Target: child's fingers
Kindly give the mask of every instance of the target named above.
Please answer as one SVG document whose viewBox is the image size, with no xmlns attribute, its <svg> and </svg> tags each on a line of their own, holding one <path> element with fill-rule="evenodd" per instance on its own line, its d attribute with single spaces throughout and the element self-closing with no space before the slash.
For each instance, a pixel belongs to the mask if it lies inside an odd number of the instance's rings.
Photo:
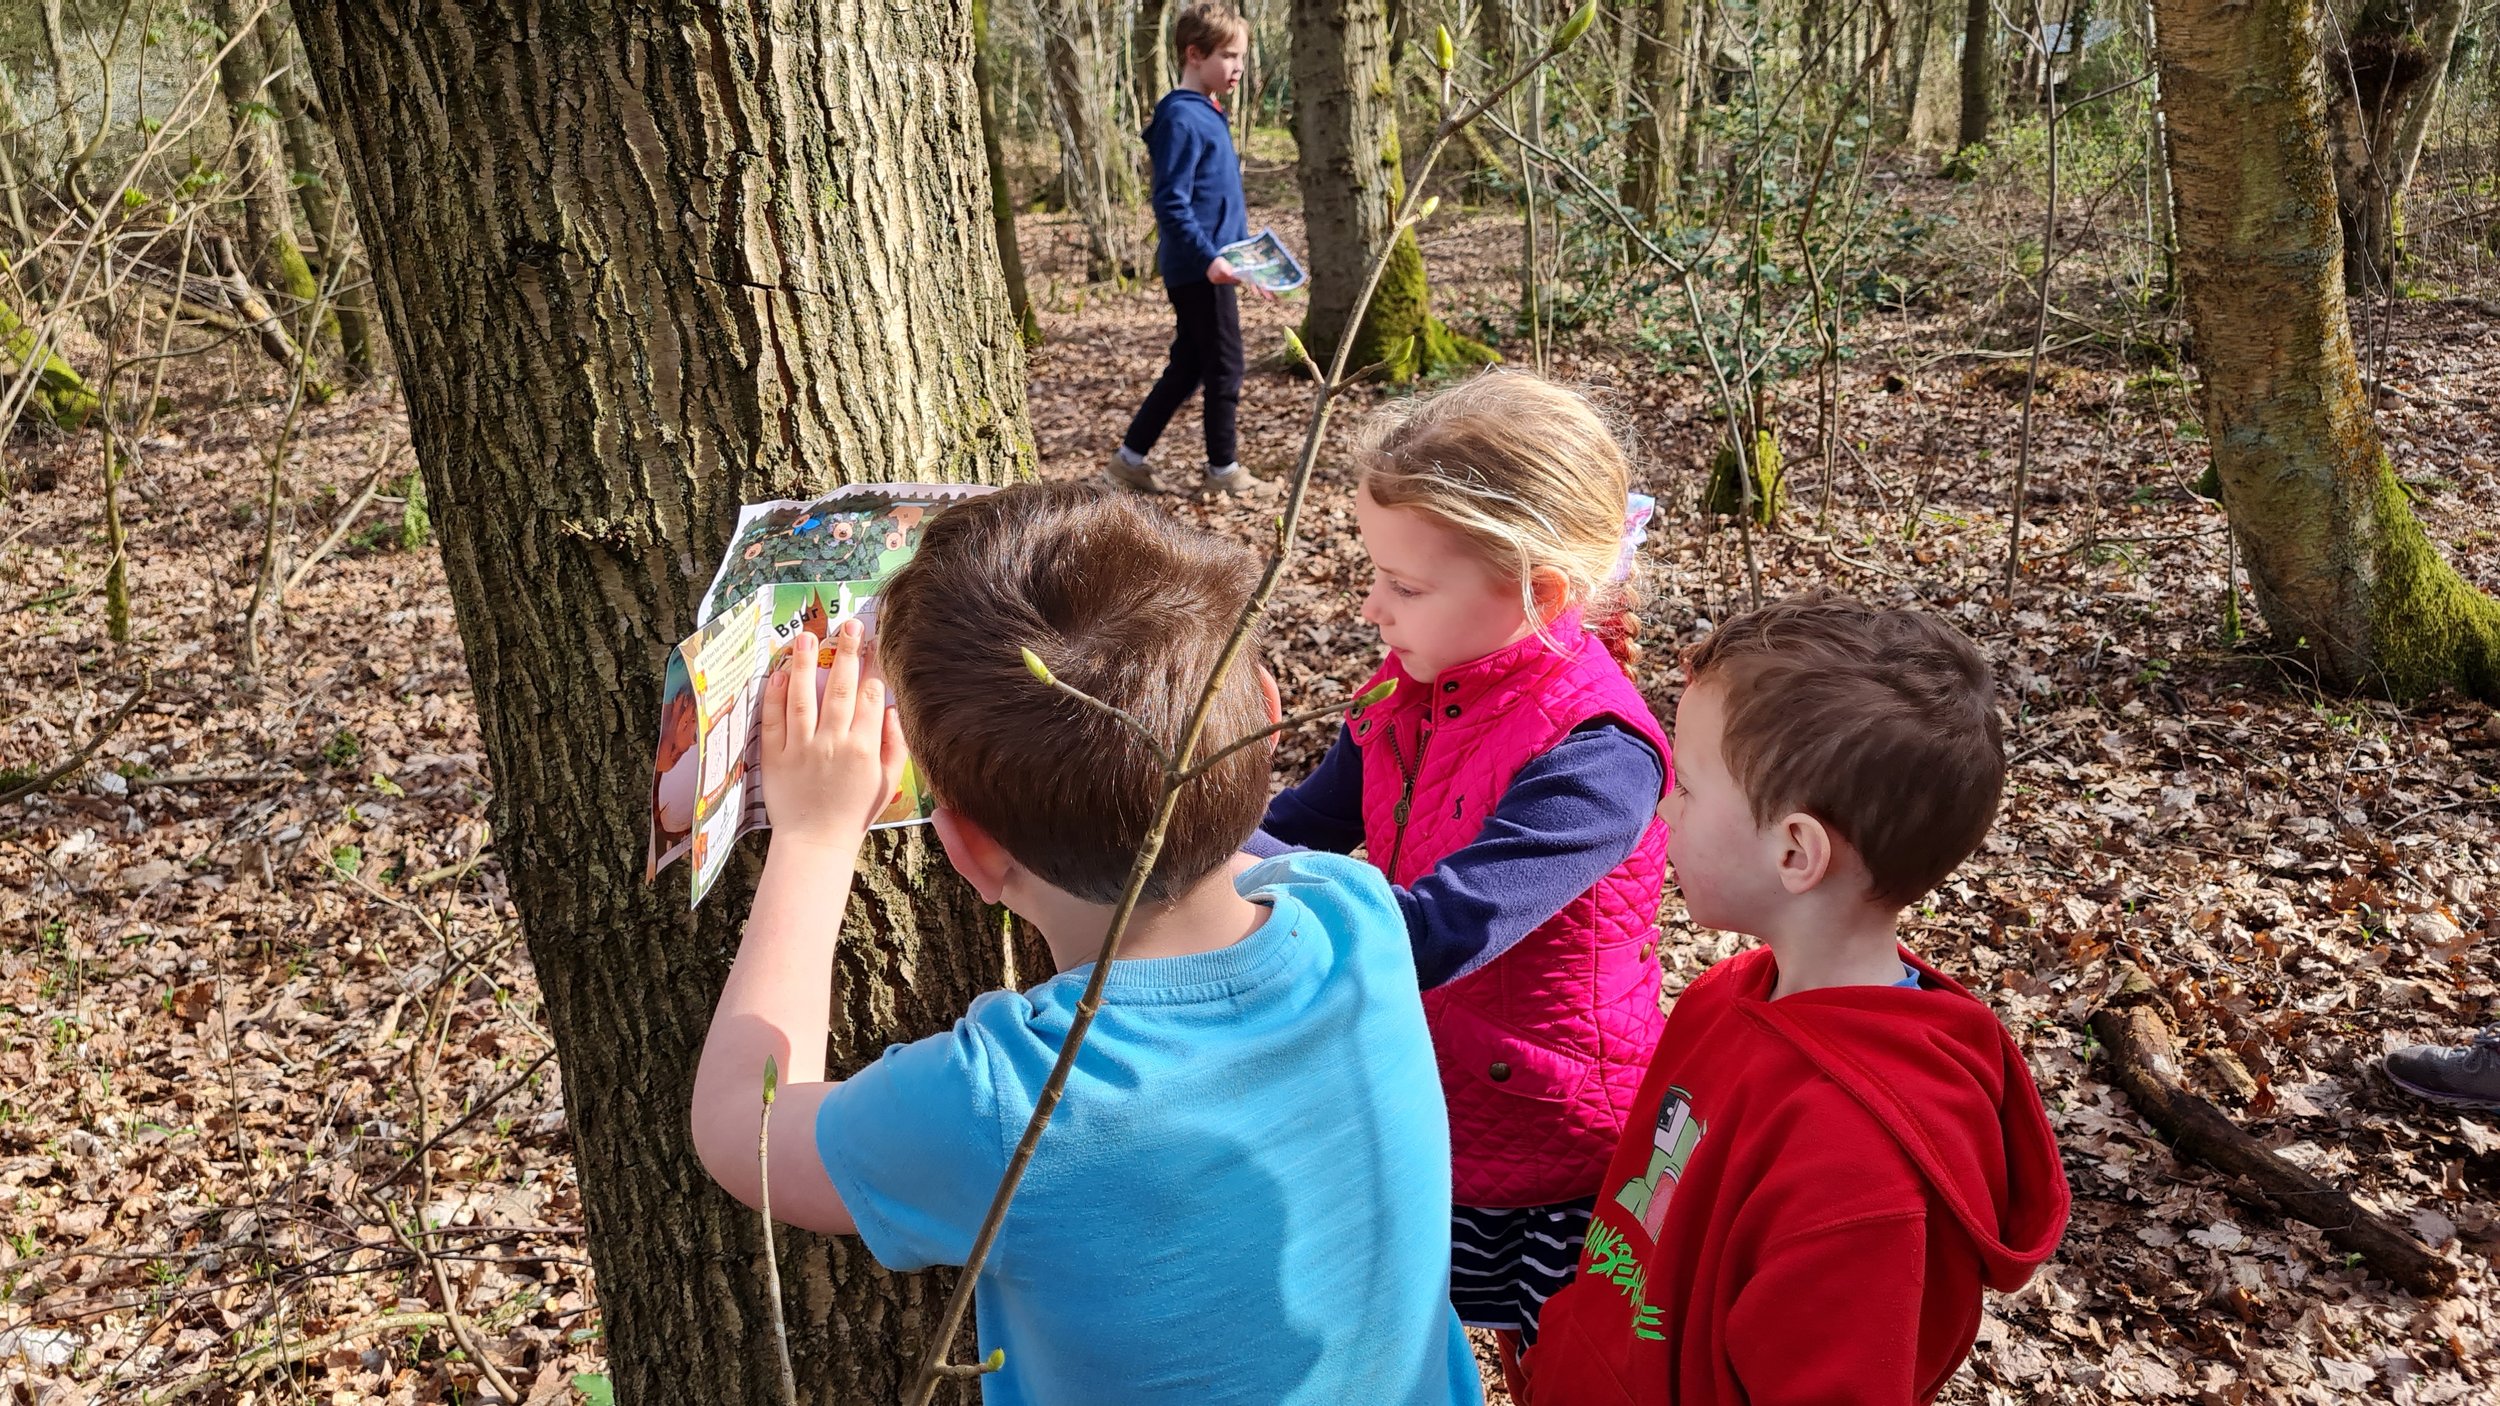
<svg viewBox="0 0 2500 1406">
<path fill-rule="evenodd" d="M 787 703 L 786 694 L 789 684 L 789 671 L 786 666 L 773 670 L 767 678 L 762 704 L 759 709 L 758 724 L 763 754 L 768 757 L 779 753 L 785 744 L 788 732 L 785 714 Z"/>
<path fill-rule="evenodd" d="M 855 619 L 837 626 L 831 639 L 832 656 L 823 690 L 822 724 L 828 732 L 847 732 L 853 727 L 859 686 L 859 653 L 860 627 Z"/>
<path fill-rule="evenodd" d="M 804 745 L 814 737 L 817 723 L 817 639 L 811 632 L 802 630 L 792 639 L 782 673 L 788 678 L 785 710 L 787 721 L 786 741 L 792 745 Z"/>
</svg>

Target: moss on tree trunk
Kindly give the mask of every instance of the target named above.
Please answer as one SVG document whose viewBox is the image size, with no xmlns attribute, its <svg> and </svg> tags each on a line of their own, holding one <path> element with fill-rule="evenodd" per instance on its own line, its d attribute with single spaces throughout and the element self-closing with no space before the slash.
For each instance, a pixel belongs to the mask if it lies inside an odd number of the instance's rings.
<svg viewBox="0 0 2500 1406">
<path fill-rule="evenodd" d="M 54 350 L 43 349 L 26 406 L 41 418 L 66 430 L 83 427 L 95 410 L 99 399 L 81 375 Z M 37 329 L 23 321 L 12 307 L 0 301 L 0 358 L 11 375 L 21 375 L 38 353 L 39 339 Z M 0 391 L 6 391 L 6 382 L 0 380 Z"/>
<path fill-rule="evenodd" d="M 867 480 L 1011 480 L 1033 461 L 1021 356 L 989 229 L 967 3 L 902 7 L 799 0 L 777 6 L 564 0 L 516 10 L 498 0 L 295 0 L 364 232 L 458 621 L 493 783 L 493 832 L 556 1038 L 612 1377 L 621 1403 L 762 1406 L 780 1399 L 756 1217 L 709 1182 L 687 1132 L 692 1071 L 751 893 L 756 841 L 699 912 L 688 913 L 682 871 L 642 882 L 659 682 L 743 501 Z M 938 1030 L 1009 974 L 1001 929 L 920 830 L 877 837 L 855 891 L 837 964 L 832 1070 L 845 1076 L 895 1041 Z M 942 1303 L 946 1276 L 888 1274 L 852 1239 L 785 1233 L 781 1265 L 804 1401 L 894 1402 Z"/>
<path fill-rule="evenodd" d="M 2391 470 L 2360 382 L 2346 309 L 2342 242 L 2327 144 L 2327 100 L 2321 84 L 2320 17 L 2313 0 L 2262 0 L 2231 7 L 2200 0 L 2156 0 L 2161 88 L 2178 215 L 2179 273 L 2186 293 L 2221 496 L 2266 621 L 2282 644 L 2301 650 L 2328 681 L 2409 698 L 2451 682 L 2500 699 L 2500 607 L 2457 575 L 2428 541 Z"/>
<path fill-rule="evenodd" d="M 1354 329 L 1349 368 L 1378 366 L 1399 382 L 1437 370 L 1498 359 L 1490 348 L 1452 332 L 1430 313 L 1427 269 L 1412 232 L 1395 234 L 1395 209 L 1405 192 L 1387 53 L 1389 28 L 1381 0 L 1294 0 L 1291 13 L 1294 132 L 1300 152 L 1296 170 L 1305 210 L 1310 303 L 1299 336 L 1324 366 L 1336 351 L 1373 261 L 1385 247 L 1391 253 L 1363 322 Z"/>
</svg>

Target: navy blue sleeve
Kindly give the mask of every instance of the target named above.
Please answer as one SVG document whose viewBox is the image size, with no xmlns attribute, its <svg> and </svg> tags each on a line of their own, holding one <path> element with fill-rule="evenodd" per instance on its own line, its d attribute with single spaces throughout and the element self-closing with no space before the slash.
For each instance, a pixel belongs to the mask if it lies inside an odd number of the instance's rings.
<svg viewBox="0 0 2500 1406">
<path fill-rule="evenodd" d="M 1201 280 L 1207 267 L 1218 257 L 1218 247 L 1198 219 L 1193 200 L 1195 181 L 1211 144 L 1185 112 L 1168 104 L 1148 127 L 1146 135 L 1152 171 L 1152 203 L 1165 238 L 1189 256 L 1188 268 Z"/>
<path fill-rule="evenodd" d="M 1635 850 L 1654 815 L 1664 786 L 1664 763 L 1647 740 L 1615 724 L 1601 721 L 1583 726 L 1518 771 L 1475 840 L 1454 852 L 1409 888 L 1395 890 L 1409 927 L 1420 984 L 1428 990 L 1475 971 L 1527 936 L 1623 862 Z"/>
<path fill-rule="evenodd" d="M 1280 793 L 1270 802 L 1260 828 L 1245 849 L 1263 858 L 1297 848 L 1349 853 L 1363 842 L 1361 755 L 1349 733 L 1344 726 L 1315 770 L 1301 782 Z"/>
</svg>

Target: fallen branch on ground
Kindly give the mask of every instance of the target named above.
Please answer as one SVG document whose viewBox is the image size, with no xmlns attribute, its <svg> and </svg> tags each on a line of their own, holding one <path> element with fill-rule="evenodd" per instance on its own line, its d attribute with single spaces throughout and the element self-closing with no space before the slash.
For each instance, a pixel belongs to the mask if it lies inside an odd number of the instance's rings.
<svg viewBox="0 0 2500 1406">
<path fill-rule="evenodd" d="M 136 706 L 150 691 L 153 675 L 143 674 L 140 685 L 80 750 L 56 767 L 34 778 L 0 793 L 0 807 L 46 789 L 84 764 L 119 728 Z"/>
<path fill-rule="evenodd" d="M 2118 990 L 2091 1016 L 2090 1027 L 2107 1051 L 2117 1086 L 2127 1094 L 2138 1114 L 2183 1155 L 2234 1179 L 2226 1190 L 2236 1199 L 2319 1228 L 2334 1245 L 2359 1256 L 2372 1272 L 2418 1295 L 2439 1296 L 2453 1287 L 2457 1269 L 2397 1227 L 2354 1202 L 2351 1197 L 2267 1149 L 2214 1104 L 2185 1087 L 2173 1037 L 2157 1005 L 2158 992 L 2142 971 L 2129 966 Z"/>
</svg>

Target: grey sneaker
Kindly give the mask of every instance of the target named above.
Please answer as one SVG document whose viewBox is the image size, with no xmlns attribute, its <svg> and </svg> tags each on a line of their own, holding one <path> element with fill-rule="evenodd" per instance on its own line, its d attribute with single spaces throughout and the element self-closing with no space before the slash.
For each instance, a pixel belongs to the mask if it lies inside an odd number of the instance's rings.
<svg viewBox="0 0 2500 1406">
<path fill-rule="evenodd" d="M 1123 446 L 1116 449 L 1105 466 L 1105 478 L 1115 486 L 1137 492 L 1152 494 L 1161 492 L 1150 463 L 1143 459 L 1131 461 Z"/>
<path fill-rule="evenodd" d="M 1238 494 L 1257 487 L 1262 481 L 1237 462 L 1223 467 L 1208 466 L 1202 481 L 1202 492 L 1218 494 Z"/>
<path fill-rule="evenodd" d="M 2465 1046 L 2419 1045 L 2391 1052 L 2382 1059 L 2382 1070 L 2397 1087 L 2422 1099 L 2445 1105 L 2486 1110 L 2500 1110 L 2500 1025 L 2481 1031 Z"/>
</svg>

